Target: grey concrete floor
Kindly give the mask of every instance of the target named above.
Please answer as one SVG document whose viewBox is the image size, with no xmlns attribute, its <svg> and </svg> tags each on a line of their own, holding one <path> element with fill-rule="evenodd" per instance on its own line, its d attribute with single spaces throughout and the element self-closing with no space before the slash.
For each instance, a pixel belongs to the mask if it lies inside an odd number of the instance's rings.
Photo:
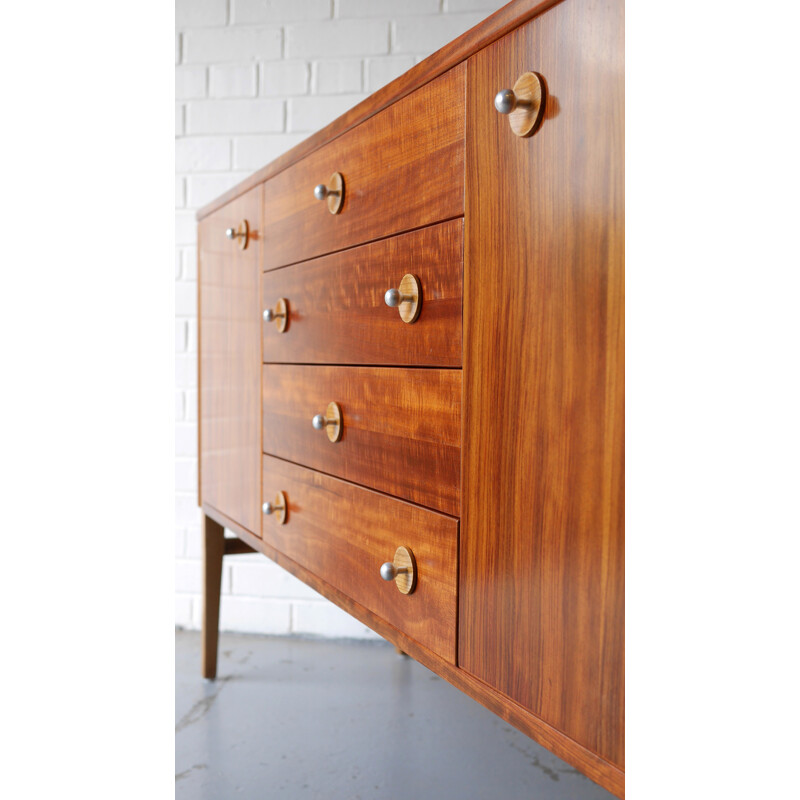
<svg viewBox="0 0 800 800">
<path fill-rule="evenodd" d="M 471 799 L 604 800 L 614 797 L 414 660 L 398 655 L 391 646 L 381 642 L 342 642 L 221 634 L 218 680 L 205 682 L 200 676 L 200 634 L 195 632 L 176 631 L 176 796 L 177 800 L 293 798 L 331 800 Z"/>
</svg>

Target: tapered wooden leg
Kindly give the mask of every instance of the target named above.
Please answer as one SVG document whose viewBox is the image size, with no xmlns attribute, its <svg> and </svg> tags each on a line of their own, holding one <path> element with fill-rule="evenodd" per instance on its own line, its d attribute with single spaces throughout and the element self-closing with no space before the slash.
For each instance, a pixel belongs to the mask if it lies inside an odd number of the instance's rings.
<svg viewBox="0 0 800 800">
<path fill-rule="evenodd" d="M 216 676 L 217 662 L 219 615 L 223 555 L 225 551 L 224 527 L 208 516 L 204 516 L 203 559 L 203 602 L 202 625 L 202 676 L 213 680 Z"/>
</svg>

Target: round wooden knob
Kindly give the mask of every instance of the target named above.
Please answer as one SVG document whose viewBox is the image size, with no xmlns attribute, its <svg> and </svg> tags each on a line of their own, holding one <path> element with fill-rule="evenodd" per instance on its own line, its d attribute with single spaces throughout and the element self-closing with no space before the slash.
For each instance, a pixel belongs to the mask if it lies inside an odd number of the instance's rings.
<svg viewBox="0 0 800 800">
<path fill-rule="evenodd" d="M 399 546 L 396 551 L 393 561 L 383 563 L 380 568 L 381 578 L 386 581 L 394 581 L 399 591 L 404 594 L 411 594 L 416 586 L 416 564 L 412 551 L 404 546 Z"/>
<path fill-rule="evenodd" d="M 275 514 L 279 524 L 285 524 L 287 520 L 288 503 L 285 492 L 277 492 L 274 502 L 265 502 L 262 506 L 262 512 L 266 515 L 271 515 Z"/>
<path fill-rule="evenodd" d="M 235 229 L 231 227 L 226 229 L 225 233 L 227 238 L 233 240 L 238 239 L 239 248 L 243 250 L 247 248 L 249 241 L 249 225 L 246 219 L 240 222 L 239 226 Z"/>
<path fill-rule="evenodd" d="M 327 200 L 328 209 L 331 214 L 337 214 L 341 211 L 344 198 L 344 179 L 340 172 L 335 172 L 331 176 L 327 184 L 321 183 L 315 186 L 314 191 L 314 197 L 318 200 Z"/>
<path fill-rule="evenodd" d="M 420 313 L 422 305 L 422 291 L 419 279 L 414 274 L 405 274 L 402 279 L 399 288 L 391 288 L 385 292 L 384 301 L 386 305 L 393 308 L 398 307 L 400 318 L 406 323 L 412 323 L 416 321 Z"/>
<path fill-rule="evenodd" d="M 514 85 L 513 89 L 503 89 L 497 93 L 493 102 L 498 113 L 509 115 L 509 123 L 513 133 L 518 136 L 523 137 L 530 135 L 539 123 L 543 115 L 545 103 L 545 93 L 543 83 L 537 74 L 532 72 L 526 72 L 519 77 Z"/>
<path fill-rule="evenodd" d="M 328 437 L 331 442 L 336 442 L 341 439 L 343 427 L 342 414 L 339 406 L 335 401 L 328 404 L 325 414 L 316 414 L 312 419 L 312 426 L 317 430 L 325 430 Z"/>
<path fill-rule="evenodd" d="M 263 311 L 262 316 L 265 322 L 277 322 L 278 331 L 282 333 L 286 331 L 288 327 L 289 315 L 289 306 L 287 298 L 280 298 L 276 305 L 276 309 L 268 308 Z"/>
</svg>

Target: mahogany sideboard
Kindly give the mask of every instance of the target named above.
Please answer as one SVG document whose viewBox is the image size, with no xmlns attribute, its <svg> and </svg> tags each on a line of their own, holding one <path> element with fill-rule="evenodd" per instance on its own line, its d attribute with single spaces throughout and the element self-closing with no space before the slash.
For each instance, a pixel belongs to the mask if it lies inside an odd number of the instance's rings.
<svg viewBox="0 0 800 800">
<path fill-rule="evenodd" d="M 263 553 L 409 654 L 621 798 L 624 794 L 624 12 L 622 0 L 518 0 L 502 9 L 198 212 L 200 502 L 204 515 L 203 675 L 215 677 L 222 556 L 254 550 Z"/>
</svg>

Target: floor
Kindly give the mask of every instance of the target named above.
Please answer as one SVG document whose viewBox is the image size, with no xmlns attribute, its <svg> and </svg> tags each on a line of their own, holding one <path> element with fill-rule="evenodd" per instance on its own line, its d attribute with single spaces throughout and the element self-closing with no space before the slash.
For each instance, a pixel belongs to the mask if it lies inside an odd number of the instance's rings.
<svg viewBox="0 0 800 800">
<path fill-rule="evenodd" d="M 558 800 L 605 800 L 614 797 L 413 660 L 399 655 L 385 642 L 343 642 L 222 634 L 217 681 L 203 681 L 200 676 L 200 636 L 198 632 L 176 631 L 176 800 L 295 798 L 329 800 L 373 800 L 475 798 Z"/>
</svg>

